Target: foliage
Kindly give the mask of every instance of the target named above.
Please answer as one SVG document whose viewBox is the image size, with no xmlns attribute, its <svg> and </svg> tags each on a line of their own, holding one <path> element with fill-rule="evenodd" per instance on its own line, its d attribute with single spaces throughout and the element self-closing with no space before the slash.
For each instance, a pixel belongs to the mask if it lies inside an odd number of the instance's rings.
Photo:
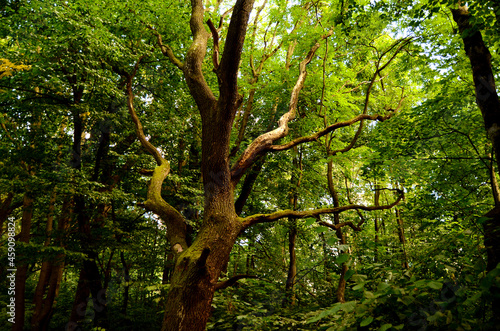
<svg viewBox="0 0 500 331">
<path fill-rule="evenodd" d="M 404 191 L 404 201 L 394 208 L 374 211 L 353 210 L 332 214 L 256 224 L 241 233 L 222 272 L 221 281 L 243 274 L 253 276 L 215 293 L 207 330 L 487 330 L 491 328 L 489 304 L 495 299 L 489 290 L 500 283 L 500 267 L 485 273 L 484 216 L 495 204 L 492 192 L 496 176 L 493 147 L 485 134 L 461 40 L 448 10 L 457 6 L 453 1 L 324 1 L 258 1 L 251 16 L 240 67 L 238 93 L 244 96 L 231 133 L 228 154 L 233 165 L 258 136 L 277 127 L 277 120 L 289 111 L 290 94 L 300 74 L 298 66 L 317 41 L 320 47 L 307 67 L 308 77 L 297 101 L 297 116 L 289 124 L 289 134 L 274 144 L 288 144 L 360 115 L 375 116 L 375 120 L 355 121 L 288 150 L 267 152 L 257 175 L 240 217 L 295 208 L 300 211 L 335 207 L 335 199 L 328 185 L 328 164 L 332 164 L 331 181 L 340 205 L 390 205 Z M 132 85 L 135 110 L 147 137 L 170 161 L 170 173 L 162 187 L 162 197 L 186 219 L 189 243 L 203 230 L 205 206 L 202 172 L 202 119 L 181 71 L 172 64 L 160 44 L 168 45 L 182 62 L 191 40 L 189 21 L 191 6 L 177 1 L 74 2 L 7 1 L 0 25 L 0 165 L 1 266 L 7 266 L 7 220 L 13 220 L 19 237 L 25 215 L 24 197 L 35 199 L 28 242 L 16 241 L 16 263 L 29 265 L 26 282 L 26 326 L 35 313 L 34 297 L 44 263 L 64 260 L 64 267 L 49 329 L 65 329 L 78 302 L 74 302 L 81 270 L 88 262 L 96 265 L 101 286 L 106 290 L 108 330 L 160 329 L 175 263 L 165 224 L 143 205 L 155 163 L 138 141 L 126 101 L 126 79 L 137 68 Z M 491 52 L 494 71 L 498 76 L 499 9 L 494 1 L 472 1 L 470 7 L 474 28 L 482 32 Z M 205 1 L 204 21 L 220 22 L 220 53 L 224 51 L 229 18 L 220 19 L 232 6 L 231 2 Z M 294 287 L 295 304 L 287 305 L 285 288 L 290 260 L 290 232 L 298 231 L 294 249 L 297 265 Z M 103 329 L 96 321 L 100 304 L 87 293 L 81 325 L 83 329 Z M 207 85 L 215 91 L 221 80 L 213 69 L 212 54 L 216 48 L 212 35 L 203 67 Z M 345 302 L 337 302 L 336 293 L 341 276 L 346 280 Z M 0 281 L 2 307 L 6 307 L 8 282 L 4 276 Z M 236 198 L 246 191 L 244 179 L 233 188 Z M 344 223 L 345 243 L 334 226 L 336 221 Z M 2 308 L 0 319 L 7 320 L 7 309 Z"/>
</svg>

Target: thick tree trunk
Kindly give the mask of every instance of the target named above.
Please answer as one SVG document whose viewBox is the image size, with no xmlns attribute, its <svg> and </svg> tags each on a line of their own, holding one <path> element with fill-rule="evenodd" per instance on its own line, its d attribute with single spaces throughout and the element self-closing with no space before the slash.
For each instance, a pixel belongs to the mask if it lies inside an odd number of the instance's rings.
<svg viewBox="0 0 500 331">
<path fill-rule="evenodd" d="M 482 38 L 481 32 L 470 25 L 470 16 L 465 6 L 458 9 L 452 10 L 453 18 L 458 25 L 464 44 L 465 52 L 469 59 L 471 64 L 472 74 L 475 87 L 476 103 L 481 111 L 486 131 L 495 151 L 495 155 L 497 164 L 497 169 L 500 169 L 500 101 L 497 92 L 491 62 L 491 55 Z M 487 252 L 487 272 L 493 270 L 500 262 L 500 207 L 497 203 L 496 207 L 487 214 L 489 218 L 484 224 L 484 241 Z M 500 325 L 500 288 L 494 284 L 490 290 L 494 297 L 492 305 L 492 323 L 497 326 Z"/>
<path fill-rule="evenodd" d="M 213 215 L 209 221 L 212 224 L 203 227 L 192 246 L 178 255 L 167 299 L 162 331 L 185 331 L 204 330 L 211 312 L 211 305 L 217 282 L 222 269 L 227 263 L 229 259 L 229 254 L 241 229 L 241 225 L 236 220 L 234 208 L 232 213 L 221 213 L 217 215 Z"/>
</svg>

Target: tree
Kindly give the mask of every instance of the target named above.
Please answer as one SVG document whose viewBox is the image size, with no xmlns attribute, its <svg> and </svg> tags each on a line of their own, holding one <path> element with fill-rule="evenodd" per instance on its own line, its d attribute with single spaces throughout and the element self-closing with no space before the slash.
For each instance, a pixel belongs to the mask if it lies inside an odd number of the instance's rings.
<svg viewBox="0 0 500 331">
<path fill-rule="evenodd" d="M 491 54 L 484 42 L 480 31 L 470 23 L 470 17 L 466 7 L 460 7 L 457 9 L 452 10 L 453 18 L 457 24 L 463 40 L 465 52 L 471 64 L 473 81 L 475 88 L 476 102 L 481 112 L 487 134 L 491 142 L 496 156 L 497 170 L 500 169 L 500 132 L 497 130 L 500 125 L 500 100 L 496 91 L 495 78 L 491 62 Z M 496 200 L 495 208 L 486 214 L 487 220 L 484 224 L 484 231 L 485 235 L 484 240 L 488 256 L 488 261 L 486 271 L 491 272 L 496 268 L 500 262 L 500 214 L 498 200 Z M 500 288 L 496 285 L 492 287 L 493 297 L 493 323 L 497 324 L 500 320 Z"/>
<path fill-rule="evenodd" d="M 160 216 L 167 227 L 167 236 L 176 255 L 175 267 L 167 300 L 162 330 L 183 330 L 204 328 L 210 313 L 210 306 L 220 273 L 229 260 L 229 254 L 239 234 L 251 226 L 263 222 L 270 222 L 286 217 L 305 217 L 356 209 L 373 210 L 390 208 L 398 203 L 402 196 L 389 205 L 369 207 L 358 205 L 352 205 L 304 211 L 285 210 L 267 214 L 257 214 L 242 218 L 237 216 L 234 205 L 234 193 L 239 181 L 253 164 L 266 153 L 286 150 L 303 143 L 314 140 L 338 128 L 366 120 L 383 120 L 388 118 L 378 114 L 371 115 L 364 113 L 349 121 L 332 124 L 315 135 L 297 138 L 285 144 L 275 145 L 276 141 L 287 136 L 289 122 L 295 118 L 298 101 L 307 74 L 306 67 L 312 60 L 320 44 L 315 42 L 300 63 L 298 76 L 291 93 L 288 110 L 278 121 L 278 127 L 257 137 L 231 167 L 229 157 L 231 132 L 236 113 L 242 101 L 242 97 L 238 92 L 238 71 L 249 19 L 254 2 L 242 0 L 235 3 L 225 39 L 224 49 L 219 61 L 219 34 L 213 26 L 209 33 L 204 26 L 204 7 L 202 1 L 192 1 L 190 24 L 193 40 L 182 62 L 175 56 L 171 48 L 163 43 L 161 36 L 157 34 L 158 42 L 163 53 L 182 71 L 188 87 L 201 115 L 202 127 L 202 153 L 201 174 L 203 179 L 204 197 L 203 222 L 191 246 L 187 242 L 187 228 L 185 218 L 161 197 L 162 182 L 169 175 L 170 165 L 158 149 L 147 140 L 141 122 L 134 109 L 133 80 L 140 66 L 140 57 L 131 72 L 120 72 L 127 80 L 128 107 L 136 128 L 137 135 L 142 145 L 155 159 L 157 164 L 149 185 L 145 207 Z M 209 37 L 213 37 L 213 64 L 217 79 L 217 94 L 213 92 L 205 78 L 203 67 Z M 405 42 L 393 45 L 383 56 L 396 47 L 403 47 Z M 331 29 L 318 39 L 324 39 L 333 34 Z M 376 70 L 377 74 L 386 67 L 386 63 Z"/>
</svg>

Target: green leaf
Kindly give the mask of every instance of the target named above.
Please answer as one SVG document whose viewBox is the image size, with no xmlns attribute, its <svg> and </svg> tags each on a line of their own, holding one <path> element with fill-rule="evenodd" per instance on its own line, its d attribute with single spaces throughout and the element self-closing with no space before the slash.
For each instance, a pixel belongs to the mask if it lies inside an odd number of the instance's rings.
<svg viewBox="0 0 500 331">
<path fill-rule="evenodd" d="M 438 290 L 442 288 L 443 284 L 441 282 L 435 281 L 429 281 L 427 285 L 429 287 L 433 289 L 434 289 Z"/>
<path fill-rule="evenodd" d="M 354 274 L 352 277 L 353 281 L 358 284 L 363 283 L 365 283 L 367 279 L 367 276 L 362 274 Z"/>
<path fill-rule="evenodd" d="M 356 285 L 351 289 L 355 290 L 359 290 L 363 288 L 364 287 L 364 283 Z"/>
<path fill-rule="evenodd" d="M 346 253 L 342 253 L 344 254 L 341 254 L 336 258 L 335 263 L 338 263 L 336 264 L 340 265 L 348 261 L 350 256 L 350 255 Z"/>
<path fill-rule="evenodd" d="M 444 316 L 444 314 L 439 311 L 436 312 L 436 313 L 432 315 L 427 317 L 427 320 L 430 322 L 437 322 L 440 318 Z"/>
<path fill-rule="evenodd" d="M 324 232 L 328 230 L 328 227 L 324 226 L 317 226 L 319 227 L 315 227 L 314 230 L 316 233 L 320 233 Z"/>
<path fill-rule="evenodd" d="M 386 324 L 382 325 L 379 329 L 379 331 L 385 331 L 391 328 L 392 326 L 392 324 Z"/>
<path fill-rule="evenodd" d="M 365 298 L 370 299 L 376 298 L 374 297 L 376 296 L 372 293 L 374 292 L 366 291 L 364 293 Z"/>
<path fill-rule="evenodd" d="M 328 245 L 335 245 L 338 243 L 339 239 L 336 237 L 330 237 L 327 241 Z"/>
<path fill-rule="evenodd" d="M 345 275 L 345 279 L 346 281 L 350 279 L 352 276 L 353 275 L 355 274 L 355 271 L 350 269 L 350 270 L 347 271 Z"/>
<path fill-rule="evenodd" d="M 344 311 L 348 313 L 353 311 L 355 309 L 356 305 L 356 301 L 351 301 L 344 303 L 340 305 L 340 308 Z"/>
<path fill-rule="evenodd" d="M 374 317 L 370 316 L 366 318 L 360 323 L 361 328 L 362 327 L 369 325 L 371 322 L 372 324 L 373 318 Z"/>
<path fill-rule="evenodd" d="M 305 222 L 305 225 L 308 226 L 309 226 L 315 223 L 316 221 L 316 219 L 314 218 L 307 218 Z"/>
<path fill-rule="evenodd" d="M 386 283 L 382 282 L 383 283 L 379 283 L 377 287 L 377 292 L 382 292 L 388 289 L 389 287 L 390 289 L 390 285 Z"/>
</svg>

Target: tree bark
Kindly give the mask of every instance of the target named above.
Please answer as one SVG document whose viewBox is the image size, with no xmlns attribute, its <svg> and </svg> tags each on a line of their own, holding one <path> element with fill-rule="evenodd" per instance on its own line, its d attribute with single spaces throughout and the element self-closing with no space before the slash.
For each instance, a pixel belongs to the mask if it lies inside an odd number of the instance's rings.
<svg viewBox="0 0 500 331">
<path fill-rule="evenodd" d="M 64 269 L 66 255 L 60 252 L 52 261 L 44 261 L 40 272 L 39 281 L 35 290 L 34 301 L 35 306 L 33 315 L 31 321 L 31 327 L 33 331 L 44 330 L 48 330 L 51 317 L 54 311 Z M 64 235 L 69 227 L 69 220 L 71 213 L 71 201 L 66 201 L 62 207 L 63 213 L 60 218 L 57 225 L 58 233 Z M 47 237 L 46 246 L 50 245 L 50 235 L 52 231 L 51 216 L 49 214 L 47 224 Z M 56 245 L 62 248 L 65 248 L 64 238 L 60 238 L 56 241 Z M 54 200 L 55 203 L 55 195 Z"/>
<path fill-rule="evenodd" d="M 378 213 L 375 214 L 374 225 L 375 234 L 374 243 L 374 260 L 375 262 L 379 262 L 379 220 Z M 380 185 L 376 183 L 375 186 L 374 205 L 379 207 L 380 203 Z"/>
<path fill-rule="evenodd" d="M 395 209 L 397 225 L 398 227 L 398 235 L 401 246 L 402 256 L 402 266 L 404 269 L 408 269 L 409 267 L 407 254 L 406 249 L 406 239 L 404 233 L 404 226 L 403 221 L 399 208 L 396 207 Z"/>
<path fill-rule="evenodd" d="M 481 32 L 470 24 L 470 15 L 465 7 L 459 7 L 459 9 L 452 10 L 453 18 L 457 24 L 463 40 L 465 52 L 470 61 L 475 89 L 476 102 L 481 112 L 483 119 L 485 128 L 494 148 L 497 165 L 497 172 L 500 168 L 500 101 L 497 92 L 491 62 L 491 55 L 482 38 Z M 496 268 L 500 261 L 500 205 L 497 204 L 494 209 L 485 215 L 490 218 L 483 224 L 484 230 L 484 241 L 487 253 L 487 265 L 486 269 L 488 272 Z M 492 310 L 492 323 L 497 326 L 500 325 L 500 288 L 494 284 L 490 290 L 493 295 Z"/>
<path fill-rule="evenodd" d="M 237 237 L 243 228 L 237 217 L 234 204 L 234 194 L 229 162 L 230 134 L 236 111 L 241 103 L 241 97 L 238 93 L 237 75 L 250 12 L 254 1 L 238 0 L 234 7 L 226 38 L 226 43 L 220 63 L 216 69 L 220 95 L 217 101 L 203 77 L 202 66 L 209 34 L 203 24 L 204 7 L 201 0 L 192 0 L 191 28 L 193 35 L 193 42 L 187 53 L 183 71 L 188 86 L 201 114 L 202 122 L 202 170 L 204 193 L 204 214 L 202 226 L 192 245 L 186 249 L 178 252 L 166 305 L 162 330 L 182 331 L 187 330 L 204 330 L 211 312 L 211 304 L 218 279 L 222 270 L 227 264 L 230 252 Z"/>
<path fill-rule="evenodd" d="M 125 317 L 127 314 L 127 310 L 129 298 L 130 278 L 130 274 L 129 267 L 126 262 L 125 260 L 124 253 L 120 251 L 120 258 L 122 263 L 124 276 L 124 283 L 125 281 L 124 290 L 124 296 L 121 311 L 121 312 Z"/>
<path fill-rule="evenodd" d="M 327 165 L 327 176 L 329 192 L 331 196 L 333 201 L 334 207 L 339 207 L 340 203 L 337 191 L 334 184 L 333 177 L 333 161 L 329 161 Z M 346 283 L 345 276 L 348 270 L 347 261 L 341 264 L 341 269 L 339 281 L 336 292 L 337 301 L 343 303 L 345 302 L 345 295 Z M 340 244 L 345 245 L 347 244 L 347 240 L 342 228 L 339 227 L 336 231 L 337 238 L 340 240 Z M 340 216 L 337 212 L 334 216 L 334 224 L 339 226 L 340 222 Z M 344 253 L 342 250 L 340 253 Z"/>
<path fill-rule="evenodd" d="M 283 302 L 283 306 L 295 305 L 296 301 L 295 287 L 297 272 L 297 260 L 295 247 L 296 247 L 297 230 L 297 226 L 296 219 L 292 218 L 288 221 L 290 228 L 288 236 L 289 250 L 289 265 L 286 283 L 285 288 L 285 298 Z"/>
<path fill-rule="evenodd" d="M 288 236 L 289 248 L 289 266 L 285 289 L 285 297 L 283 303 L 284 306 L 290 305 L 294 306 L 296 302 L 295 283 L 296 285 L 297 267 L 296 247 L 297 229 L 297 219 L 292 217 L 288 219 L 288 221 L 290 227 Z M 299 155 L 293 159 L 293 172 L 291 178 L 290 207 L 296 210 L 298 202 L 298 188 L 300 187 L 302 174 L 302 154 L 295 147 L 295 150 Z"/>
</svg>

